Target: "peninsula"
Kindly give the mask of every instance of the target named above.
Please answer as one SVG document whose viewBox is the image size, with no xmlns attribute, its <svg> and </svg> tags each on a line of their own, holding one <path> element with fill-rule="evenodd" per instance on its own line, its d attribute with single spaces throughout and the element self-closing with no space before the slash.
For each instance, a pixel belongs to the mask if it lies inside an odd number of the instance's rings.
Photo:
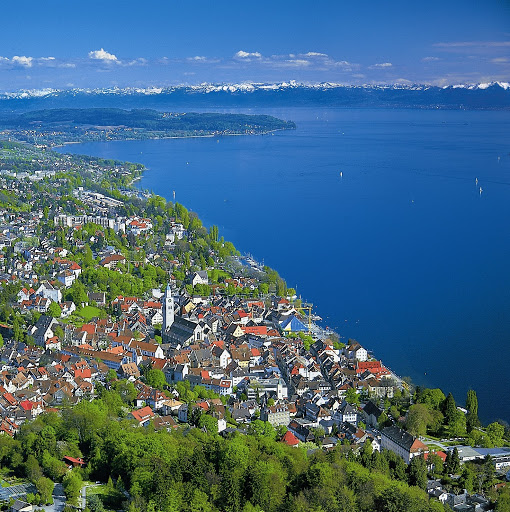
<svg viewBox="0 0 510 512">
<path fill-rule="evenodd" d="M 2 112 L 0 116 L 0 137 L 42 145 L 55 145 L 73 142 L 116 140 L 150 139 L 159 138 L 261 134 L 284 129 L 295 129 L 295 122 L 281 120 L 269 115 L 257 115 L 218 113 L 182 113 L 164 112 L 148 109 L 125 110 L 117 108 L 62 108 L 31 111 L 22 113 L 10 113 Z"/>
</svg>

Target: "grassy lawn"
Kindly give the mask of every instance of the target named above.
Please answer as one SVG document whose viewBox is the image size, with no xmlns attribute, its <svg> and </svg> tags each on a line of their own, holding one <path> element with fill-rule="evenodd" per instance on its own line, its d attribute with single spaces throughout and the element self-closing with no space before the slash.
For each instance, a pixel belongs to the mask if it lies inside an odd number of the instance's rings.
<svg viewBox="0 0 510 512">
<path fill-rule="evenodd" d="M 75 315 L 81 317 L 87 322 L 89 322 L 92 318 L 97 317 L 100 315 L 101 311 L 99 308 L 92 306 L 85 306 L 85 307 L 79 310 L 75 313 Z"/>
<path fill-rule="evenodd" d="M 96 307 L 92 306 L 85 306 L 85 307 L 76 311 L 69 316 L 60 320 L 64 323 L 70 324 L 76 327 L 81 327 L 84 323 L 88 323 L 92 318 L 96 317 L 100 317 L 102 310 Z"/>
<path fill-rule="evenodd" d="M 114 488 L 110 488 L 106 485 L 103 484 L 99 485 L 95 485 L 91 487 L 87 487 L 86 493 L 88 497 L 96 493 L 103 503 L 104 507 L 108 510 L 118 510 L 122 508 L 122 504 L 127 498 L 120 492 Z"/>
<path fill-rule="evenodd" d="M 428 446 L 429 450 L 438 451 L 442 451 L 442 448 L 437 445 L 433 444 L 427 444 L 427 448 Z"/>
</svg>

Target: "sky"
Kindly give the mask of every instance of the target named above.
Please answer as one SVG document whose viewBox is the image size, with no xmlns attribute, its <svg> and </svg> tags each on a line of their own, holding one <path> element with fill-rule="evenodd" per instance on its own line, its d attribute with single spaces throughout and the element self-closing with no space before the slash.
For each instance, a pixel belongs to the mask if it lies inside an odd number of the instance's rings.
<svg viewBox="0 0 510 512">
<path fill-rule="evenodd" d="M 440 85 L 510 81 L 510 0 L 430 0 L 426 2 L 388 0 L 344 1 L 258 0 L 254 2 L 167 0 L 122 1 L 26 0 L 22 8 L 15 2 L 4 2 L 1 9 L 2 25 L 0 32 L 0 92 L 51 88 L 154 87 L 204 83 L 281 82 L 293 80 L 305 83 L 331 82 L 343 84 L 416 83 Z"/>
</svg>

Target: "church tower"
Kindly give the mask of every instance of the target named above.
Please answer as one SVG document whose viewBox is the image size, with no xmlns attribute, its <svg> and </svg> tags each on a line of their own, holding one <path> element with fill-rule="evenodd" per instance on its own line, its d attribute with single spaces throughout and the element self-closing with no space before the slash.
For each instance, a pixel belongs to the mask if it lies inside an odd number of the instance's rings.
<svg viewBox="0 0 510 512">
<path fill-rule="evenodd" d="M 172 294 L 172 290 L 168 282 L 165 293 L 163 297 L 162 306 L 162 314 L 163 318 L 162 331 L 162 336 L 164 340 L 167 333 L 174 321 L 174 302 Z"/>
</svg>

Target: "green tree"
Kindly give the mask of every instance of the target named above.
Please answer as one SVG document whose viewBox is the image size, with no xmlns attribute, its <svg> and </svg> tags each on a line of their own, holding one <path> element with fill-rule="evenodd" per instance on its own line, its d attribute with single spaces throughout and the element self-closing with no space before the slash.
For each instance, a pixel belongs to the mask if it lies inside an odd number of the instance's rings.
<svg viewBox="0 0 510 512">
<path fill-rule="evenodd" d="M 443 412 L 445 419 L 446 425 L 449 426 L 455 422 L 457 414 L 457 410 L 455 400 L 452 394 L 453 393 L 449 393 L 444 403 L 443 408 Z"/>
<path fill-rule="evenodd" d="M 459 483 L 462 489 L 466 489 L 468 493 L 473 493 L 475 490 L 476 475 L 468 466 L 464 466 Z"/>
<path fill-rule="evenodd" d="M 54 318 L 59 318 L 61 315 L 61 309 L 58 303 L 56 302 L 51 302 L 46 313 L 50 316 Z"/>
<path fill-rule="evenodd" d="M 57 325 L 53 330 L 54 334 L 62 341 L 64 340 L 65 335 L 64 331 L 60 325 Z"/>
<path fill-rule="evenodd" d="M 427 467 L 426 462 L 422 454 L 421 456 L 413 457 L 411 460 L 408 467 L 408 472 L 409 484 L 425 489 L 427 484 Z"/>
<path fill-rule="evenodd" d="M 510 512 L 510 487 L 509 486 L 502 488 L 499 492 L 495 506 L 495 512 Z"/>
<path fill-rule="evenodd" d="M 87 498 L 87 505 L 91 512 L 104 512 L 105 508 L 103 503 L 97 494 L 90 494 Z"/>
<path fill-rule="evenodd" d="M 460 459 L 457 447 L 455 447 L 453 451 L 448 453 L 447 458 L 445 464 L 445 471 L 449 474 L 458 474 L 460 471 Z"/>
<path fill-rule="evenodd" d="M 434 452 L 429 452 L 427 460 L 427 464 L 430 468 L 430 473 L 432 478 L 441 478 L 443 471 L 443 461 L 441 457 Z"/>
<path fill-rule="evenodd" d="M 63 484 L 64 492 L 68 501 L 73 504 L 76 504 L 81 491 L 82 483 L 83 483 L 80 474 L 74 470 L 69 472 L 64 476 L 63 480 Z"/>
<path fill-rule="evenodd" d="M 439 409 L 445 400 L 445 396 L 441 389 L 437 388 L 433 389 L 423 388 L 417 388 L 415 395 L 416 402 L 425 404 L 432 409 Z"/>
<path fill-rule="evenodd" d="M 54 486 L 54 483 L 49 478 L 41 477 L 35 482 L 37 490 L 41 497 L 43 504 L 51 504 L 53 501 L 52 495 Z"/>
<path fill-rule="evenodd" d="M 148 386 L 162 390 L 165 388 L 167 384 L 165 376 L 163 371 L 158 369 L 150 369 L 145 372 L 145 380 Z"/>
<path fill-rule="evenodd" d="M 489 438 L 491 442 L 494 446 L 502 446 L 504 443 L 504 437 L 505 431 L 504 426 L 497 422 L 492 422 L 494 423 L 489 424 L 486 429 L 486 433 Z"/>
<path fill-rule="evenodd" d="M 417 436 L 425 435 L 427 431 L 427 426 L 431 421 L 432 417 L 430 411 L 426 405 L 420 403 L 411 406 L 408 412 L 406 420 L 406 428 L 412 435 Z"/>
<path fill-rule="evenodd" d="M 25 473 L 27 477 L 30 481 L 34 483 L 38 481 L 42 476 L 42 471 L 37 460 L 33 454 L 29 454 L 25 463 Z"/>
<path fill-rule="evenodd" d="M 480 426 L 480 421 L 478 417 L 478 402 L 476 392 L 473 390 L 468 390 L 467 394 L 466 403 L 466 408 L 468 411 L 466 419 L 467 426 L 468 432 L 469 432 L 475 428 Z"/>
<path fill-rule="evenodd" d="M 218 419 L 209 414 L 201 414 L 198 423 L 198 427 L 206 430 L 209 434 L 214 434 L 218 433 Z"/>
<path fill-rule="evenodd" d="M 453 420 L 448 425 L 449 433 L 451 437 L 461 437 L 466 435 L 466 417 L 462 411 L 457 410 Z"/>
<path fill-rule="evenodd" d="M 360 401 L 359 395 L 356 392 L 354 388 L 349 388 L 346 392 L 344 397 L 347 402 L 354 405 L 359 405 Z"/>
<path fill-rule="evenodd" d="M 276 439 L 276 432 L 273 426 L 269 422 L 265 422 L 259 419 L 256 419 L 250 423 L 248 429 L 248 433 L 253 436 L 260 438 L 264 438 Z"/>
</svg>

